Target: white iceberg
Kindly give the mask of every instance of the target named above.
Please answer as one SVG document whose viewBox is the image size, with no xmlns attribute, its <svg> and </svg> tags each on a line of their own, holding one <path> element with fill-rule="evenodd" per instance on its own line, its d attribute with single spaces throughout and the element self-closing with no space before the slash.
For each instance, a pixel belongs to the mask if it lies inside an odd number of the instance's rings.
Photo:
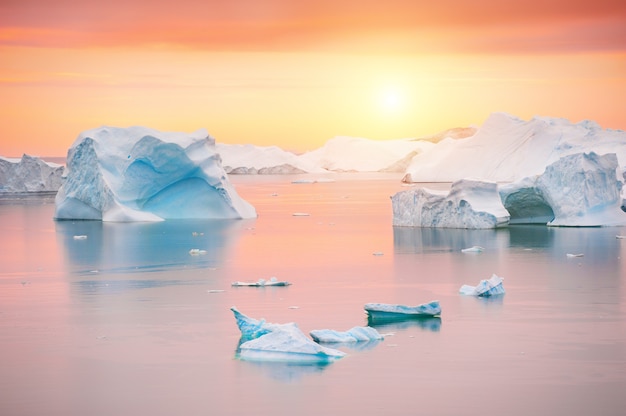
<svg viewBox="0 0 626 416">
<path fill-rule="evenodd" d="M 439 301 L 435 300 L 428 303 L 421 304 L 416 306 L 409 306 L 397 304 L 373 303 L 368 303 L 363 307 L 368 315 L 368 321 L 371 323 L 420 318 L 429 318 L 436 317 L 441 315 L 441 307 Z"/>
<path fill-rule="evenodd" d="M 292 284 L 287 281 L 279 281 L 276 277 L 272 277 L 268 280 L 260 279 L 255 282 L 245 282 L 237 281 L 232 283 L 231 286 L 240 287 L 257 287 L 280 286 L 288 286 Z"/>
<path fill-rule="evenodd" d="M 477 286 L 463 285 L 460 289 L 460 293 L 464 295 L 483 297 L 488 297 L 492 296 L 505 294 L 505 290 L 503 286 L 503 279 L 495 274 L 494 273 L 490 279 L 485 279 L 481 280 Z"/>
<path fill-rule="evenodd" d="M 334 343 L 342 343 L 365 342 L 385 339 L 384 336 L 380 334 L 377 330 L 371 327 L 365 327 L 357 326 L 345 331 L 339 331 L 327 329 L 315 330 L 310 331 L 310 335 L 315 342 Z"/>
<path fill-rule="evenodd" d="M 64 167 L 62 165 L 45 161 L 37 157 L 24 154 L 21 158 L 10 158 L 0 157 L 0 193 L 50 192 L 56 192 L 61 186 L 63 182 Z"/>
<path fill-rule="evenodd" d="M 425 188 L 413 189 L 399 192 L 392 196 L 393 226 L 428 227 L 482 229 L 496 228 L 508 224 L 509 214 L 503 205 L 498 192 L 498 187 L 496 183 L 464 179 L 453 183 L 449 192 L 429 190 Z"/>
<path fill-rule="evenodd" d="M 408 182 L 451 182 L 468 177 L 499 182 L 511 182 L 542 173 L 547 166 L 568 155 L 593 151 L 599 154 L 616 153 L 622 167 L 626 166 L 626 132 L 622 130 L 605 130 L 592 120 L 575 123 L 560 118 L 538 117 L 526 121 L 502 112 L 491 114 L 474 135 L 466 138 L 456 139 L 447 138 L 415 156 L 406 170 L 404 180 Z"/>
<path fill-rule="evenodd" d="M 515 183 L 501 186 L 499 191 L 503 203 L 511 216 L 510 223 L 540 223 L 552 226 L 601 226 L 626 224 L 626 214 L 622 209 L 622 198 L 621 194 L 623 186 L 622 176 L 618 166 L 618 160 L 615 154 L 600 155 L 592 152 L 568 155 L 549 165 L 542 174 L 523 179 Z"/>
<path fill-rule="evenodd" d="M 238 349 L 238 358 L 251 361 L 289 362 L 300 364 L 322 364 L 329 363 L 344 357 L 346 353 L 338 350 L 321 346 L 306 336 L 295 323 L 281 324 L 271 324 L 245 316 L 234 307 L 231 307 L 242 335 L 242 342 Z"/>
<path fill-rule="evenodd" d="M 220 157 L 216 152 L 214 139 L 203 129 L 191 134 L 172 132 L 161 132 L 143 127 L 118 128 L 102 127 L 81 133 L 68 151 L 67 164 L 67 179 L 56 195 L 55 219 L 80 219 L 124 222 L 129 221 L 157 221 L 165 219 L 198 218 L 232 219 L 257 217 L 255 209 L 238 195 L 228 179 L 222 167 Z"/>
</svg>

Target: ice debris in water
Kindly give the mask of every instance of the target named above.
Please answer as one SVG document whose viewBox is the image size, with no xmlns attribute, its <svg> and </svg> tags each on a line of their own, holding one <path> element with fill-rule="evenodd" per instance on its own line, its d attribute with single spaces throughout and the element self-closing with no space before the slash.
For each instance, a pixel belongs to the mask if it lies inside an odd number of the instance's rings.
<svg viewBox="0 0 626 416">
<path fill-rule="evenodd" d="M 310 335 L 315 342 L 337 343 L 347 343 L 380 340 L 385 338 L 375 329 L 371 327 L 360 327 L 356 326 L 346 331 L 339 331 L 327 329 L 317 330 L 310 331 Z"/>
<path fill-rule="evenodd" d="M 237 281 L 232 283 L 232 286 L 242 286 L 255 287 L 278 286 L 289 286 L 291 283 L 287 281 L 280 281 L 275 277 L 270 277 L 269 281 L 262 278 L 255 282 L 245 282 Z"/>
<path fill-rule="evenodd" d="M 241 360 L 259 361 L 290 362 L 302 364 L 312 364 L 329 363 L 346 356 L 344 352 L 334 349 L 321 346 L 306 336 L 295 323 L 279 324 L 274 324 L 248 317 L 240 312 L 235 307 L 231 307 L 242 335 L 237 355 Z"/>
<path fill-rule="evenodd" d="M 469 248 L 462 249 L 461 252 L 464 253 L 482 253 L 484 250 L 484 248 L 480 246 L 476 246 L 476 245 Z"/>
<path fill-rule="evenodd" d="M 207 251 L 205 250 L 194 248 L 195 249 L 191 249 L 189 252 L 190 255 L 203 255 L 207 253 Z"/>
<path fill-rule="evenodd" d="M 503 286 L 503 279 L 495 274 L 494 273 L 490 279 L 485 279 L 481 280 L 477 286 L 463 285 L 460 289 L 460 293 L 464 295 L 468 295 L 482 297 L 487 297 L 491 296 L 504 294 L 505 290 Z"/>
<path fill-rule="evenodd" d="M 410 306 L 395 304 L 373 303 L 368 303 L 363 307 L 368 315 L 370 321 L 377 321 L 397 320 L 428 317 L 439 316 L 441 313 L 441 309 L 439 301 L 435 300 L 428 303 L 421 304 L 416 306 Z"/>
<path fill-rule="evenodd" d="M 75 240 L 83 240 L 87 239 L 87 235 L 74 235 L 73 238 Z"/>
<path fill-rule="evenodd" d="M 578 253 L 574 254 L 570 253 L 567 253 L 566 256 L 567 258 L 571 258 L 584 257 L 584 254 L 582 253 Z"/>
</svg>

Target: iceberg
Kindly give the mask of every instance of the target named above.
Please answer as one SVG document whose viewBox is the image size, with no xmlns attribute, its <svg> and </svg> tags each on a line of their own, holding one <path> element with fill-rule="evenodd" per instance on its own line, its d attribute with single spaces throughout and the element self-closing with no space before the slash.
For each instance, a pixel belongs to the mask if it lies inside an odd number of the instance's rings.
<svg viewBox="0 0 626 416">
<path fill-rule="evenodd" d="M 235 307 L 231 307 L 242 335 L 237 354 L 239 359 L 251 361 L 286 362 L 301 364 L 327 364 L 344 357 L 346 353 L 338 350 L 321 346 L 306 336 L 295 323 L 279 324 L 273 324 L 267 323 L 263 320 L 258 320 L 248 317 L 240 312 Z"/>
<path fill-rule="evenodd" d="M 616 154 L 599 155 L 594 152 L 578 153 L 563 157 L 548 166 L 542 174 L 526 178 L 514 183 L 501 186 L 499 191 L 504 206 L 511 215 L 510 223 L 539 223 L 551 226 L 605 226 L 626 224 L 626 215 L 622 208 L 622 198 L 621 194 L 623 186 L 622 175 L 619 168 Z"/>
<path fill-rule="evenodd" d="M 502 112 L 492 113 L 474 135 L 458 139 L 447 138 L 416 155 L 405 171 L 404 182 L 451 182 L 468 177 L 499 182 L 513 182 L 542 173 L 547 166 L 568 155 L 579 153 L 595 152 L 599 154 L 616 153 L 622 167 L 626 166 L 626 131 L 603 129 L 596 123 L 588 120 L 576 124 L 562 118 L 538 117 L 526 121 Z"/>
<path fill-rule="evenodd" d="M 429 318 L 436 317 L 441 315 L 441 309 L 439 301 L 435 300 L 428 303 L 421 304 L 416 306 L 410 306 L 394 304 L 374 303 L 369 303 L 363 306 L 368 316 L 368 323 L 371 325 L 376 323 L 387 322 L 419 318 Z"/>
<path fill-rule="evenodd" d="M 449 192 L 429 190 L 425 188 L 413 189 L 399 192 L 392 196 L 393 220 L 393 226 L 422 227 L 460 228 L 467 229 L 487 229 L 500 227 L 508 224 L 509 214 L 503 205 L 498 190 L 498 185 L 494 182 L 479 181 L 468 179 L 463 179 L 453 183 Z"/>
<path fill-rule="evenodd" d="M 24 154 L 21 158 L 10 158 L 0 157 L 0 193 L 52 192 L 57 192 L 63 182 L 64 166 L 56 163 L 46 162 L 40 158 Z"/>
<path fill-rule="evenodd" d="M 476 296 L 481 297 L 487 297 L 504 294 L 505 290 L 503 286 L 503 279 L 495 274 L 494 273 L 490 279 L 485 279 L 481 280 L 477 286 L 463 285 L 460 289 L 460 293 L 464 295 Z"/>
<path fill-rule="evenodd" d="M 215 151 L 215 141 L 203 128 L 191 134 L 172 132 L 162 132 L 144 127 L 117 128 L 113 127 L 100 127 L 80 134 L 68 151 L 67 164 L 67 177 L 56 196 L 54 218 L 59 219 L 80 219 L 124 222 L 135 221 L 158 221 L 166 219 L 235 219 L 256 217 L 256 210 L 238 195 L 226 176 L 219 154 Z"/>
<path fill-rule="evenodd" d="M 339 331 L 327 329 L 315 330 L 311 331 L 310 335 L 315 342 L 334 343 L 342 343 L 365 342 L 385 339 L 376 329 L 369 327 L 363 327 L 357 326 L 345 331 Z"/>
</svg>

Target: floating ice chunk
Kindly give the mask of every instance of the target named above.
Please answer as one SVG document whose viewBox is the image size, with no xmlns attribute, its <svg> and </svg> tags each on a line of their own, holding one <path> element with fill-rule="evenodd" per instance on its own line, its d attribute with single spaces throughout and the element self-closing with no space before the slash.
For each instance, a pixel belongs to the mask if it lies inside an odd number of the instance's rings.
<svg viewBox="0 0 626 416">
<path fill-rule="evenodd" d="M 373 252 L 372 255 L 377 256 L 383 256 L 384 254 L 383 252 L 377 251 L 378 252 Z"/>
<path fill-rule="evenodd" d="M 480 246 L 472 246 L 472 247 L 464 249 L 461 250 L 462 253 L 482 253 L 484 250 L 484 248 Z"/>
<path fill-rule="evenodd" d="M 290 362 L 302 364 L 310 364 L 329 363 L 346 356 L 344 352 L 334 349 L 321 346 L 310 339 L 301 331 L 295 323 L 279 324 L 269 324 L 264 321 L 250 318 L 240 313 L 236 308 L 232 307 L 238 326 L 241 331 L 243 340 L 248 340 L 240 344 L 238 351 L 238 357 L 243 360 L 258 361 L 267 361 Z"/>
<path fill-rule="evenodd" d="M 616 239 L 626 239 L 626 235 L 616 235 Z"/>
<path fill-rule="evenodd" d="M 567 258 L 571 258 L 584 257 L 584 254 L 582 253 L 577 253 L 575 254 L 571 253 L 567 253 L 566 256 Z"/>
<path fill-rule="evenodd" d="M 310 216 L 310 214 L 309 213 L 301 212 L 296 212 L 292 214 L 292 216 L 297 217 L 301 217 Z"/>
<path fill-rule="evenodd" d="M 287 281 L 280 281 L 275 277 L 271 277 L 269 281 L 262 278 L 255 282 L 243 282 L 237 281 L 232 283 L 232 286 L 242 286 L 255 287 L 278 286 L 288 286 L 292 284 Z"/>
<path fill-rule="evenodd" d="M 73 238 L 75 240 L 85 240 L 87 239 L 87 235 L 74 235 Z"/>
<path fill-rule="evenodd" d="M 505 293 L 505 291 L 502 283 L 504 279 L 494 274 L 490 279 L 484 279 L 476 286 L 463 285 L 460 289 L 460 293 L 464 295 L 476 296 L 483 297 L 487 297 L 495 295 L 500 295 Z"/>
<path fill-rule="evenodd" d="M 337 343 L 364 342 L 385 339 L 376 329 L 369 327 L 354 327 L 347 331 L 339 331 L 327 329 L 318 330 L 314 330 L 309 333 L 315 342 Z"/>
<path fill-rule="evenodd" d="M 190 250 L 189 249 L 189 254 L 192 255 L 203 255 L 207 253 L 207 251 L 205 250 L 195 248 Z"/>
<path fill-rule="evenodd" d="M 368 303 L 363 307 L 368 315 L 368 320 L 373 323 L 400 320 L 438 316 L 441 314 L 441 309 L 439 301 L 435 300 L 428 303 L 421 304 L 416 306 L 409 306 L 393 304 L 373 303 Z"/>
</svg>

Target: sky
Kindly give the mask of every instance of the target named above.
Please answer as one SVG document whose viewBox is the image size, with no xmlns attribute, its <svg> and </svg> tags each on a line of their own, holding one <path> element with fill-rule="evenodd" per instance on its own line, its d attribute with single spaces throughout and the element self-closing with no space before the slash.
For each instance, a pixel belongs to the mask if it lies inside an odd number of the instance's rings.
<svg viewBox="0 0 626 416">
<path fill-rule="evenodd" d="M 513 1 L 491 0 L 377 0 L 176 0 L 0 0 L 0 156 L 18 157 L 25 153 L 37 156 L 63 156 L 81 131 L 105 125 L 122 127 L 141 125 L 165 131 L 191 132 L 204 127 L 220 143 L 274 145 L 297 152 L 316 149 L 335 136 L 352 136 L 379 140 L 427 136 L 452 127 L 480 126 L 492 112 L 504 111 L 527 120 L 536 115 L 565 118 L 573 122 L 592 119 L 604 128 L 626 129 L 626 3 L 622 0 L 535 0 Z"/>
</svg>

